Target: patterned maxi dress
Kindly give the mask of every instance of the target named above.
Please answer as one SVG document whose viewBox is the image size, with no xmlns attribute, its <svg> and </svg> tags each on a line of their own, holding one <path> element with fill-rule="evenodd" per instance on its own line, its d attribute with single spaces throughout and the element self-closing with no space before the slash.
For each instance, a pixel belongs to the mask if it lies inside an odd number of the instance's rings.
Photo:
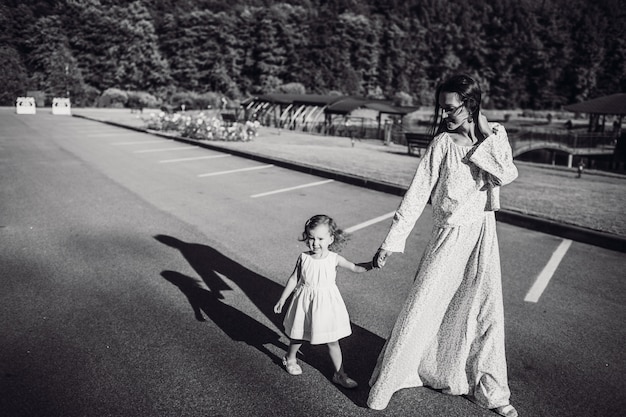
<svg viewBox="0 0 626 417">
<path fill-rule="evenodd" d="M 347 309 L 336 284 L 337 253 L 330 251 L 325 258 L 319 259 L 312 258 L 308 253 L 302 253 L 297 261 L 298 282 L 291 302 L 284 318 L 285 331 L 290 339 L 308 341 L 312 344 L 322 344 L 336 341 L 351 334 L 351 326 Z"/>
<path fill-rule="evenodd" d="M 509 183 L 517 177 L 505 129 L 500 124 L 491 124 L 494 133 L 475 146 L 456 145 L 446 132 L 435 137 L 420 162 L 413 180 L 396 213 L 382 248 L 394 252 L 403 252 L 406 239 L 430 198 L 432 203 L 434 222 L 432 235 L 420 262 L 415 280 L 377 363 L 370 381 L 369 408 L 384 409 L 395 392 L 401 389 L 426 385 L 452 395 L 470 394 L 480 406 L 492 408 L 510 404 L 504 341 L 504 323 L 500 263 L 494 211 L 499 209 L 499 186 Z"/>
</svg>

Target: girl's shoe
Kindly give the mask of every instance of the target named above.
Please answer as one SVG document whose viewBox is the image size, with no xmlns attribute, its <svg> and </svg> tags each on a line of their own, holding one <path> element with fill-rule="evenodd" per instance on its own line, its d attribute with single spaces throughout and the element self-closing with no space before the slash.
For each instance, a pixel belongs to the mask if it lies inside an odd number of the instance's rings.
<svg viewBox="0 0 626 417">
<path fill-rule="evenodd" d="M 348 377 L 345 373 L 335 372 L 333 376 L 332 381 L 334 383 L 342 386 L 346 388 L 351 389 L 358 387 L 358 383 L 352 379 Z"/>
<path fill-rule="evenodd" d="M 288 361 L 286 357 L 283 357 L 282 362 L 283 365 L 287 371 L 290 375 L 298 375 L 302 374 L 302 369 L 295 358 L 293 361 Z"/>
<path fill-rule="evenodd" d="M 512 405 L 508 404 L 509 405 L 501 406 L 493 409 L 491 410 L 498 414 L 505 417 L 518 417 L 518 413 L 517 411 Z"/>
</svg>

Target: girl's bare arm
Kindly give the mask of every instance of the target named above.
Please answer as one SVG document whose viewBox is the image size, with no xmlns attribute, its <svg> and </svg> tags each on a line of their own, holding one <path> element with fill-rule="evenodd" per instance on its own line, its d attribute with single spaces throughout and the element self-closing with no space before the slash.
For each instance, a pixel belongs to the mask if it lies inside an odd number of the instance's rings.
<svg viewBox="0 0 626 417">
<path fill-rule="evenodd" d="M 299 259 L 292 273 L 288 279 L 280 298 L 274 307 L 274 312 L 278 314 L 282 311 L 284 304 L 297 285 L 298 279 Z"/>
<path fill-rule="evenodd" d="M 356 273 L 360 273 L 368 271 L 372 269 L 372 264 L 371 262 L 355 264 L 338 255 L 337 258 L 337 264 L 338 266 L 349 270 Z"/>
</svg>

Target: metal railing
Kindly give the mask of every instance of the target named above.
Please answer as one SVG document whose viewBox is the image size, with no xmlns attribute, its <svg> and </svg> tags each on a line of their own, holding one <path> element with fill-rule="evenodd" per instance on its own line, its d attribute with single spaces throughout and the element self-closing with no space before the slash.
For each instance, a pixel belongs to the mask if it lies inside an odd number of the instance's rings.
<svg viewBox="0 0 626 417">
<path fill-rule="evenodd" d="M 541 143 L 551 143 L 574 149 L 583 148 L 614 148 L 617 139 L 612 135 L 593 133 L 571 133 L 549 132 L 542 132 L 524 131 L 522 132 L 509 133 L 509 140 L 514 151 L 518 145 L 521 144 L 527 145 L 534 142 Z"/>
</svg>

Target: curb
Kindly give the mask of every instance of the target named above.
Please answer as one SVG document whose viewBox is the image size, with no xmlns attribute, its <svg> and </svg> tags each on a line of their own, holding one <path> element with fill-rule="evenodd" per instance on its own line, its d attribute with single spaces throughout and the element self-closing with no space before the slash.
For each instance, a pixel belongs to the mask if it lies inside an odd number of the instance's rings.
<svg viewBox="0 0 626 417">
<path fill-rule="evenodd" d="M 110 121 L 97 120 L 83 115 L 73 115 L 73 116 L 143 133 L 149 134 L 216 151 L 223 152 L 248 159 L 271 164 L 284 168 L 338 181 L 357 186 L 398 196 L 403 196 L 407 189 L 397 185 L 322 168 L 295 163 L 291 161 L 238 150 L 232 150 L 200 141 L 126 125 Z M 496 212 L 497 221 L 532 230 L 620 252 L 626 252 L 626 237 L 573 225 L 558 222 L 505 209 Z"/>
</svg>

